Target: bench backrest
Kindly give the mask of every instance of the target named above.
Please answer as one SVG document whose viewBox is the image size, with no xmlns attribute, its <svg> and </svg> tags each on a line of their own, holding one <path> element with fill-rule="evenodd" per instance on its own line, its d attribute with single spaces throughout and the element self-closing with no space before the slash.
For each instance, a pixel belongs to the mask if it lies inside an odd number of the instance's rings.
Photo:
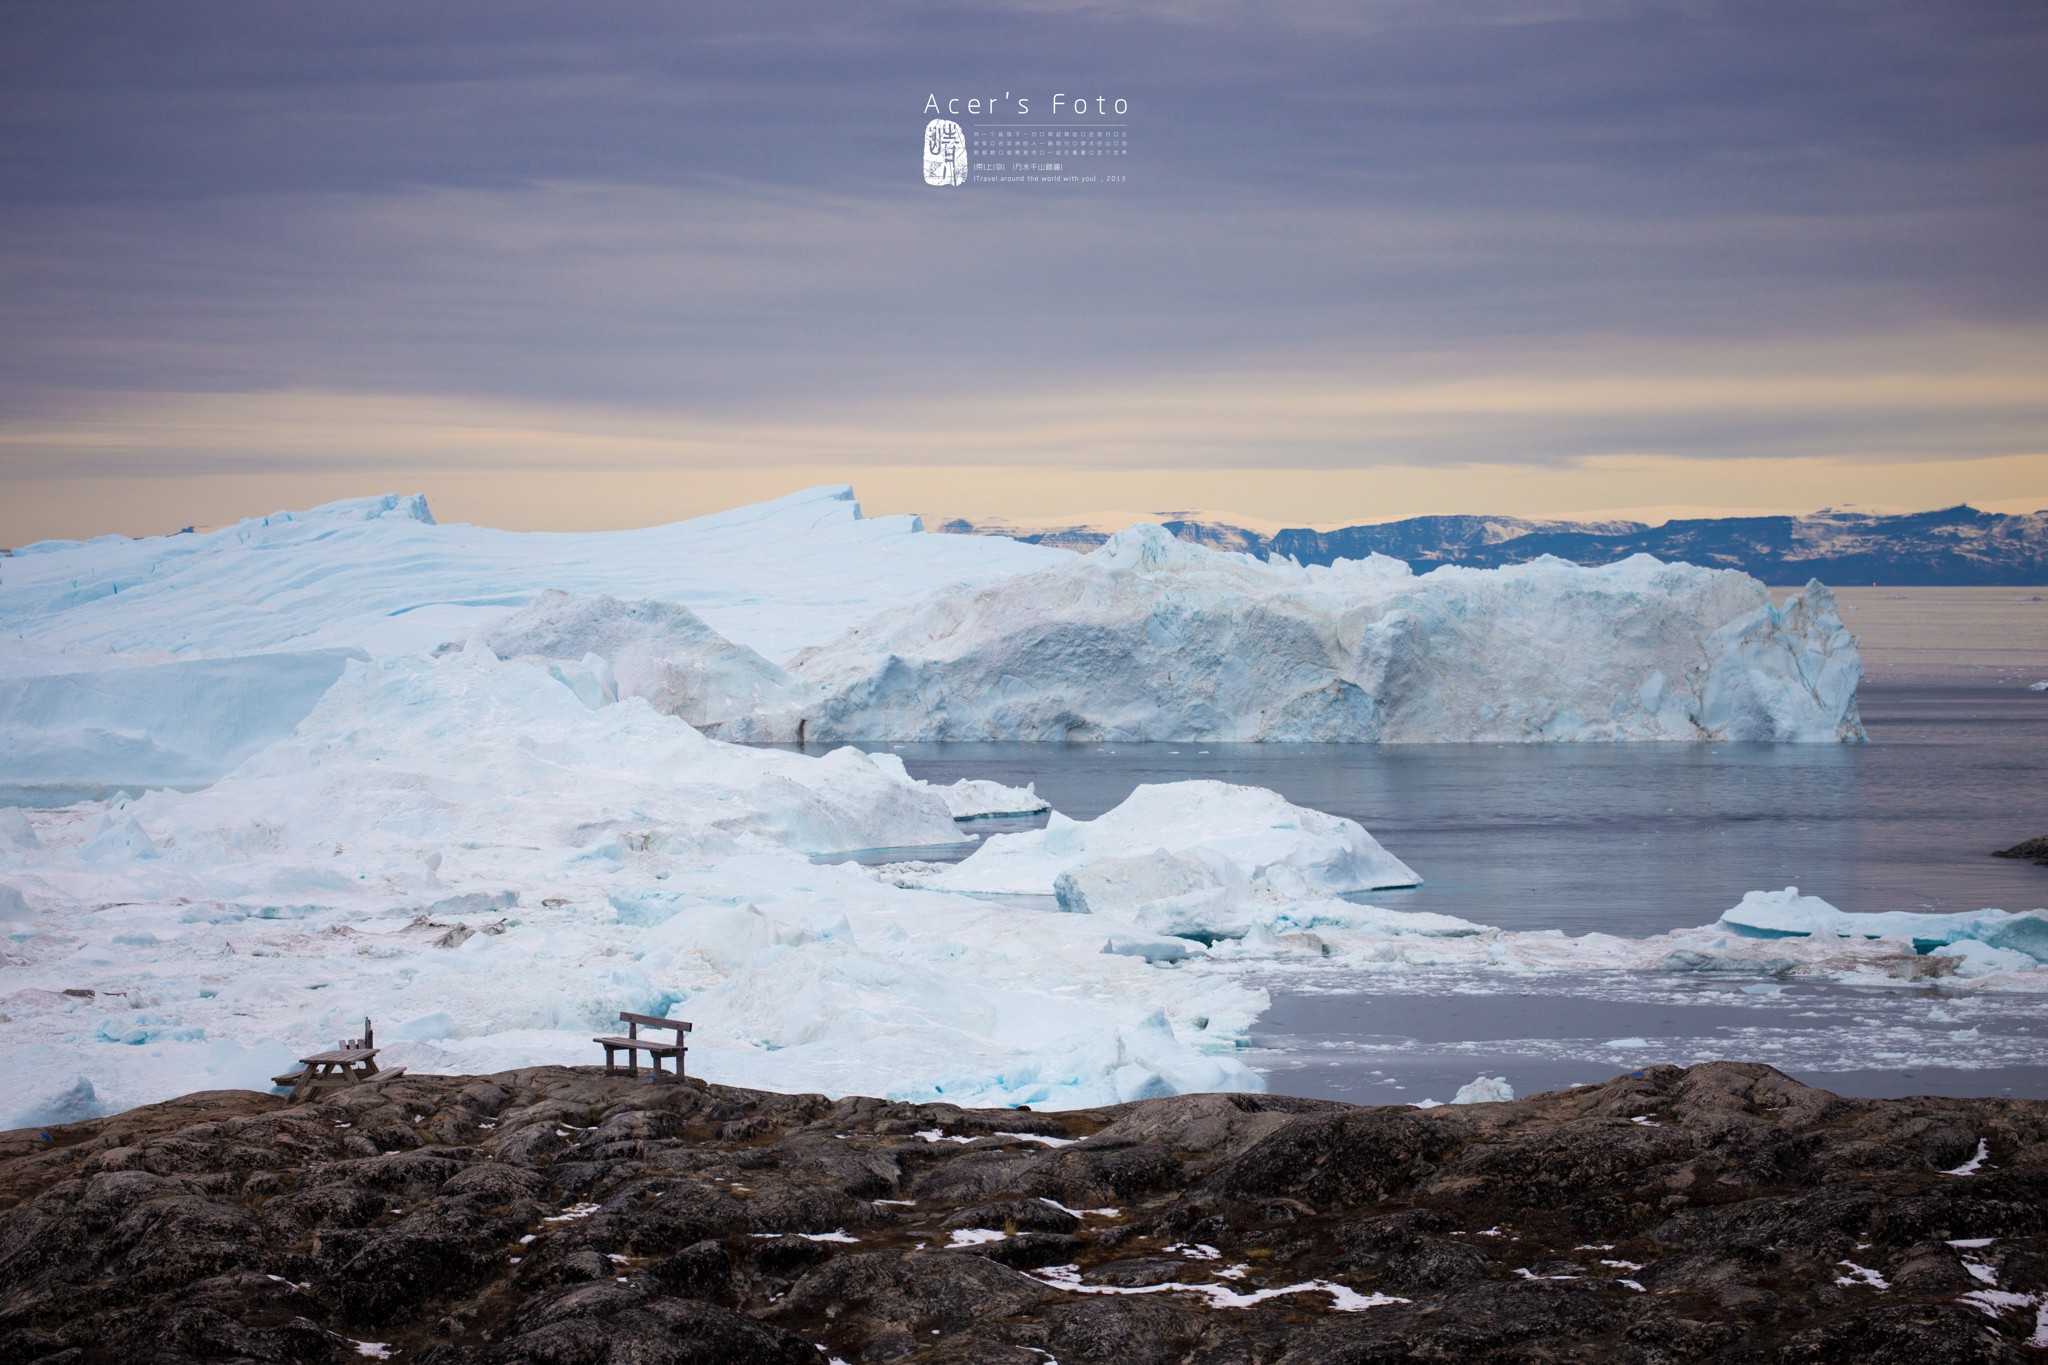
<svg viewBox="0 0 2048 1365">
<path fill-rule="evenodd" d="M 673 1029 L 681 1033 L 691 1032 L 693 1026 L 690 1022 L 621 1011 L 619 1017 L 622 1022 L 643 1026 Z"/>
</svg>

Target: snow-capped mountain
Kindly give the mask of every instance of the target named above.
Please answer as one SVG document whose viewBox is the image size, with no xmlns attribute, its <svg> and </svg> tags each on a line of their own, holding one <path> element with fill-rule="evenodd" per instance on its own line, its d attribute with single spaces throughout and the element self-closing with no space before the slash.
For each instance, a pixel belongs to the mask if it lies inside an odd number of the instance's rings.
<svg viewBox="0 0 2048 1365">
<path fill-rule="evenodd" d="M 1384 554 L 1423 568 L 1443 564 L 1496 568 L 1551 555 L 1589 565 L 1610 563 L 1639 553 L 1716 568 L 1736 568 L 1775 586 L 1797 586 L 1814 577 L 1835 585 L 2037 585 L 2048 581 L 2048 511 L 1997 515 L 1961 505 L 1941 510 L 1893 515 L 1826 509 L 1809 515 L 1685 519 L 1654 526 L 1628 521 L 1540 521 L 1501 516 L 1434 516 L 1321 531 L 1301 527 L 1264 532 L 1224 520 L 1164 515 L 1159 520 L 1179 537 L 1221 549 L 1294 558 L 1305 565 Z M 1024 531 L 999 522 L 953 519 L 935 523 L 938 531 L 1006 535 L 1036 543 L 1079 549 L 1102 543 L 1117 527 L 1077 526 Z"/>
</svg>

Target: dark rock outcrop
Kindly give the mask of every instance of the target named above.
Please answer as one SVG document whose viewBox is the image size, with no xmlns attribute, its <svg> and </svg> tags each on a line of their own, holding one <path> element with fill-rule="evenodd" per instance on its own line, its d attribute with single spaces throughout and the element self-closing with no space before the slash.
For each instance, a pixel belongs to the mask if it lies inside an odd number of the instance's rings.
<svg viewBox="0 0 2048 1365">
<path fill-rule="evenodd" d="M 484 1078 L 405 1077 L 295 1109 L 270 1096 L 221 1091 L 61 1128 L 0 1135 L 0 1363 L 403 1360 L 445 1365 L 904 1362 L 1355 1362 L 1395 1360 L 2015 1361 L 2040 1358 L 2048 1315 L 2048 1102 L 2003 1100 L 1845 1101 L 1753 1064 L 1664 1068 L 1518 1102 L 1424 1110 L 1208 1094 L 1051 1115 L 633 1082 L 584 1069 L 543 1068 Z"/>
<path fill-rule="evenodd" d="M 1992 856 L 2003 858 L 2031 860 L 2048 867 L 2048 836 L 2041 836 L 2026 840 L 2009 848 L 1996 851 Z"/>
</svg>

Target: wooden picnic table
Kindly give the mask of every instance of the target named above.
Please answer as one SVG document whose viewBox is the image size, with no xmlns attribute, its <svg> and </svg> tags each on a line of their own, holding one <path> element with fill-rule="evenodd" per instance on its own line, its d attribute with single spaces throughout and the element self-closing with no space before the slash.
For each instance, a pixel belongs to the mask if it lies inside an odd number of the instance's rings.
<svg viewBox="0 0 2048 1365">
<path fill-rule="evenodd" d="M 371 1021 L 365 1018 L 364 1036 L 359 1039 L 343 1040 L 336 1049 L 299 1058 L 302 1070 L 273 1078 L 278 1085 L 292 1085 L 291 1102 L 298 1103 L 320 1090 L 358 1085 L 380 1074 L 375 1060 L 377 1053 Z"/>
<path fill-rule="evenodd" d="M 316 1089 L 329 1085 L 354 1085 L 378 1073 L 375 1047 L 324 1052 L 300 1059 L 304 1069 L 294 1089 L 293 1099 L 302 1098 Z"/>
<path fill-rule="evenodd" d="M 592 1040 L 604 1047 L 606 1074 L 616 1074 L 615 1055 L 622 1050 L 627 1053 L 627 1074 L 638 1075 L 637 1052 L 644 1051 L 650 1055 L 651 1079 L 658 1081 L 682 1081 L 686 1046 L 684 1037 L 693 1027 L 690 1022 L 622 1011 L 618 1018 L 628 1024 L 628 1036 L 599 1036 Z M 675 1039 L 672 1043 L 641 1037 L 638 1030 L 643 1026 L 674 1031 Z M 661 1064 L 662 1057 L 673 1057 L 676 1063 L 673 1072 L 664 1071 Z"/>
</svg>

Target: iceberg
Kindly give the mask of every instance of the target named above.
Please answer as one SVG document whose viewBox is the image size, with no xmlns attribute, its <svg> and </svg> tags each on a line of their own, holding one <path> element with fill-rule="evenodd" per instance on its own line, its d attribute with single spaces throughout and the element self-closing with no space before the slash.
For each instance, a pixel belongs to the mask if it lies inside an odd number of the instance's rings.
<svg viewBox="0 0 2048 1365">
<path fill-rule="evenodd" d="M 1514 1100 L 1517 1093 L 1505 1077 L 1487 1077 L 1482 1075 L 1457 1090 L 1449 1104 L 1454 1105 L 1505 1102 Z M 1443 1107 L 1444 1102 L 1426 1098 L 1416 1103 L 1416 1107 L 1426 1109 Z"/>
<path fill-rule="evenodd" d="M 0 579 L 0 672 L 76 671 L 112 654 L 136 662 L 337 647 L 357 647 L 376 657 L 426 651 L 489 626 L 553 588 L 579 595 L 680 603 L 727 639 L 773 661 L 833 637 L 847 625 L 952 583 L 983 583 L 1063 561 L 1070 553 L 1000 538 L 926 534 L 916 516 L 864 517 L 851 489 L 841 484 L 663 526 L 588 533 L 517 532 L 436 522 L 419 495 L 361 498 L 253 519 L 207 533 L 45 544 L 15 552 Z"/>
<path fill-rule="evenodd" d="M 876 752 L 867 755 L 877 768 L 904 783 L 935 792 L 945 801 L 955 820 L 972 820 L 992 817 L 1032 815 L 1048 812 L 1051 805 L 1035 793 L 1035 783 L 1019 788 L 981 779 L 963 779 L 941 786 L 910 777 L 901 758 L 893 754 Z"/>
<path fill-rule="evenodd" d="M 38 1077 L 30 1084 L 39 1087 L 25 1092 L 17 1092 L 11 1109 L 0 1111 L 0 1130 L 30 1128 L 75 1122 L 100 1116 L 106 1111 L 89 1078 L 81 1074 L 74 1074 L 68 1078 Z"/>
<path fill-rule="evenodd" d="M 33 825 L 23 810 L 16 806 L 0 807 L 0 847 L 35 848 L 39 843 Z"/>
<path fill-rule="evenodd" d="M 794 678 L 750 648 L 727 640 L 679 602 L 623 601 L 607 596 L 585 597 L 550 588 L 528 606 L 491 626 L 481 639 L 499 658 L 534 657 L 580 663 L 594 655 L 607 665 L 611 697 L 640 697 L 662 714 L 677 716 L 706 733 L 761 711 L 801 705 L 806 691 Z"/>
<path fill-rule="evenodd" d="M 570 854 L 661 851 L 705 857 L 769 845 L 810 855 L 881 846 L 965 842 L 940 796 L 893 780 L 851 748 L 818 757 L 741 748 L 710 739 L 634 697 L 594 711 L 548 665 L 464 654 L 437 659 L 415 656 L 352 663 L 291 736 L 254 755 L 215 787 L 181 797 L 151 792 L 127 808 L 176 861 L 202 861 L 254 851 L 353 848 L 357 860 L 373 862 L 381 845 L 446 850 L 437 872 L 445 880 L 467 866 L 487 879 L 487 861 L 473 861 L 469 851 L 513 843 Z"/>
<path fill-rule="evenodd" d="M 1118 533 L 1090 554 L 992 583 L 954 585 L 884 613 L 789 661 L 790 671 L 820 697 L 771 728 L 817 740 L 1227 740 L 1372 742 L 1658 740 L 1856 741 L 1865 737 L 1854 704 L 1862 662 L 1826 588 L 1814 582 L 1779 609 L 1759 582 L 1738 572 L 1662 563 L 1645 556 L 1590 569 L 1552 558 L 1493 571 L 1444 567 L 1420 577 L 1385 556 L 1311 567 L 1210 550 L 1143 523 Z"/>
<path fill-rule="evenodd" d="M 1091 821 L 1075 821 L 1055 812 L 1044 829 L 992 836 L 969 857 L 932 877 L 929 884 L 948 891 L 1056 895 L 1072 911 L 1120 910 L 1191 892 L 1217 891 L 1295 900 L 1357 891 L 1419 885 L 1421 879 L 1354 821 L 1294 805 L 1272 791 L 1211 780 L 1140 785 L 1118 806 Z"/>
<path fill-rule="evenodd" d="M 1449 1103 L 1456 1105 L 1513 1101 L 1516 1093 L 1505 1077 L 1488 1078 L 1482 1075 L 1459 1089 Z"/>
<path fill-rule="evenodd" d="M 31 795 L 163 786 L 193 786 L 212 782 L 270 742 L 288 736 L 339 676 L 348 660 L 367 657 L 354 649 L 329 649 L 123 666 L 117 663 L 76 672 L 34 673 L 0 678 L 0 787 Z"/>
<path fill-rule="evenodd" d="M 164 537 L 41 543 L 15 553 L 0 576 L 0 792 L 39 804 L 113 791 L 208 784 L 303 720 L 349 658 L 397 658 L 471 640 L 500 654 L 547 657 L 590 706 L 632 695 L 709 731 L 741 733 L 755 717 L 799 710 L 809 691 L 770 660 L 949 583 L 988 581 L 1071 557 L 1064 552 L 990 538 L 926 535 L 915 517 L 864 518 L 848 487 L 813 489 L 772 502 L 647 530 L 574 534 L 515 533 L 435 522 L 422 496 L 382 495 L 249 520 L 217 531 Z"/>
<path fill-rule="evenodd" d="M 2029 965 L 2048 963 L 2048 910 L 2011 913 L 1996 909 L 1949 913 L 1897 912 L 1843 912 L 1820 898 L 1800 895 L 1795 886 L 1778 891 L 1751 891 L 1718 922 L 1744 936 L 1769 939 L 1800 938 L 1882 940 L 1907 940 L 1915 951 L 1986 960 L 1981 952 L 1963 946 L 1970 944 L 2014 956 Z"/>
<path fill-rule="evenodd" d="M 631 696 L 727 739 L 792 743 L 926 739 L 1225 739 L 1287 741 L 1857 740 L 1860 657 L 1826 589 L 1815 583 L 1780 607 L 1748 576 L 1638 558 L 1589 570 L 1553 559 L 1501 570 L 1442 568 L 1421 577 L 1387 557 L 1309 567 L 1214 551 L 1135 525 L 1086 556 L 990 537 L 926 535 L 914 517 L 863 518 L 849 488 L 832 487 L 659 528 L 584 534 L 524 534 L 436 523 L 419 496 L 358 499 L 194 535 L 40 545 L 10 560 L 0 587 L 0 786 L 105 789 L 209 782 L 301 719 L 344 657 L 393 658 L 461 645 L 547 659 L 589 706 Z"/>
</svg>

